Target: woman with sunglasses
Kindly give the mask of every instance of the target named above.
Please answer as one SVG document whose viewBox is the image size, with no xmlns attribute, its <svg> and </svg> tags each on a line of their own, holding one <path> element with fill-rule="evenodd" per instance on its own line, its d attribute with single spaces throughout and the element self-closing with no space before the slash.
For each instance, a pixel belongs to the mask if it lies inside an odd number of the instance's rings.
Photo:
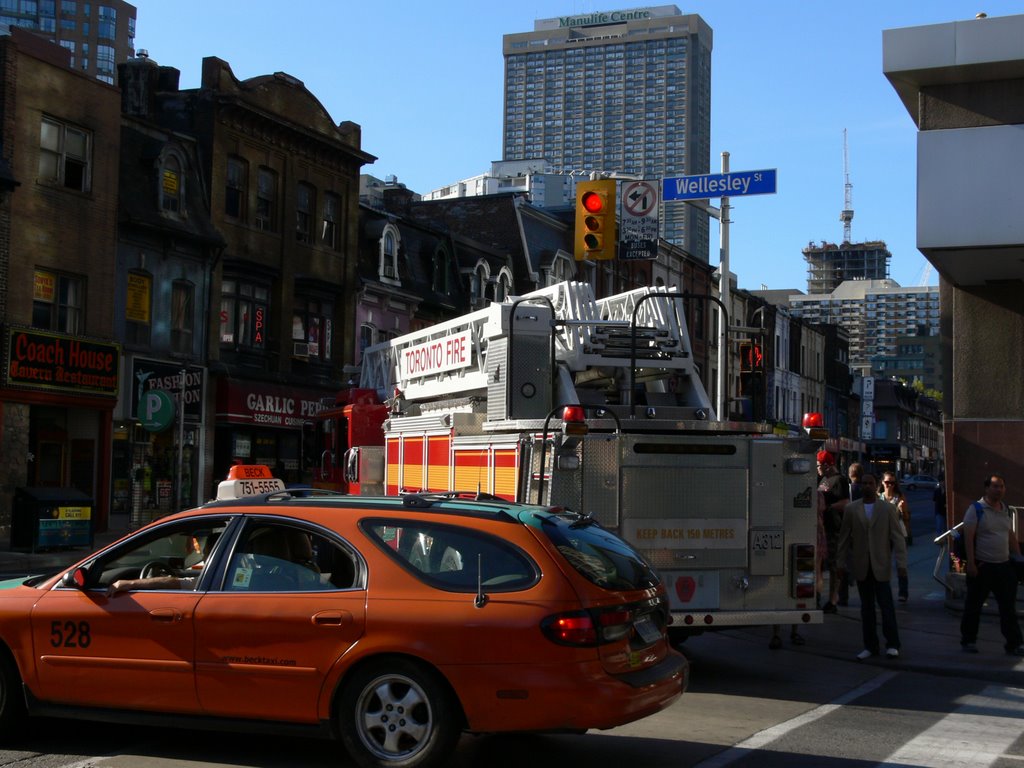
<svg viewBox="0 0 1024 768">
<path fill-rule="evenodd" d="M 883 476 L 881 498 L 897 507 L 900 514 L 900 520 L 907 545 L 911 546 L 912 542 L 911 521 L 909 504 L 899 484 L 897 475 L 893 472 L 885 472 Z M 904 575 L 900 575 L 898 582 L 898 601 L 907 603 L 908 597 L 908 578 Z"/>
</svg>

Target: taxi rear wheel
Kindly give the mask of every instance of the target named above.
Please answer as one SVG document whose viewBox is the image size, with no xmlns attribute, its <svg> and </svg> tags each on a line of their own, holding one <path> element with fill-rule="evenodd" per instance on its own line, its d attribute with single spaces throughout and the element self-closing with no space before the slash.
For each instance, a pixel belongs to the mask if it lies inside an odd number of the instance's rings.
<svg viewBox="0 0 1024 768">
<path fill-rule="evenodd" d="M 447 686 L 432 669 L 406 659 L 390 659 L 374 663 L 356 672 L 343 690 L 340 701 L 339 722 L 342 739 L 349 755 L 361 765 L 370 768 L 426 768 L 440 764 L 450 755 L 460 734 L 462 716 Z"/>
</svg>

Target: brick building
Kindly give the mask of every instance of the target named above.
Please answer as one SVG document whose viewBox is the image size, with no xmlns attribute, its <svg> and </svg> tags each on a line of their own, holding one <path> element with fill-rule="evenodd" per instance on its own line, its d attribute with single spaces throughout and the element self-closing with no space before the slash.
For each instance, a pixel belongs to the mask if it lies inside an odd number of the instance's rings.
<svg viewBox="0 0 1024 768">
<path fill-rule="evenodd" d="M 0 37 L 0 115 L 2 119 L 2 155 L 17 186 L 4 196 L 0 249 L 5 257 L 0 284 L 6 294 L 2 303 L 3 369 L 0 381 L 0 532 L 9 529 L 12 499 L 16 488 L 28 486 L 74 488 L 95 501 L 92 512 L 97 530 L 105 529 L 109 512 L 112 412 L 118 396 L 120 349 L 113 332 L 114 253 L 116 245 L 120 108 L 117 89 L 70 68 L 68 51 L 15 28 L 9 36 Z"/>
</svg>

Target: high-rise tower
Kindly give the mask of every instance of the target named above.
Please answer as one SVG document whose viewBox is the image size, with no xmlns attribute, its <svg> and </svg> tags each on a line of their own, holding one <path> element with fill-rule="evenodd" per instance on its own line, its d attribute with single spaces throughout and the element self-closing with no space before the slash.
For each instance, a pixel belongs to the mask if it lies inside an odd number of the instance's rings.
<svg viewBox="0 0 1024 768">
<path fill-rule="evenodd" d="M 615 172 L 648 180 L 710 172 L 710 103 L 712 30 L 698 15 L 683 15 L 677 6 L 659 6 L 536 20 L 533 31 L 503 36 L 505 64 L 503 160 L 545 159 L 556 171 L 577 174 Z M 662 210 L 662 236 L 706 262 L 708 258 L 709 228 L 707 215 L 686 204 L 673 204 Z"/>
<path fill-rule="evenodd" d="M 6 26 L 24 29 L 60 45 L 70 52 L 70 63 L 72 68 L 89 74 L 109 84 L 115 84 L 118 64 L 134 56 L 136 8 L 123 0 L 102 0 L 95 2 L 88 0 L 0 0 L 0 29 Z"/>
</svg>

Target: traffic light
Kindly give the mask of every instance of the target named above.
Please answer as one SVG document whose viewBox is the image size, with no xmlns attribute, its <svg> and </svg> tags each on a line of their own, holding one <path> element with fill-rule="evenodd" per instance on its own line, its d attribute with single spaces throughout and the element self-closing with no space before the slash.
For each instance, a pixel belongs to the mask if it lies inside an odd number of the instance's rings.
<svg viewBox="0 0 1024 768">
<path fill-rule="evenodd" d="M 615 257 L 617 247 L 616 190 L 616 181 L 611 179 L 577 182 L 576 187 L 575 241 L 574 255 L 576 260 L 607 260 Z"/>
<path fill-rule="evenodd" d="M 740 345 L 740 369 L 741 373 L 763 372 L 764 368 L 764 363 L 763 350 L 760 344 L 749 342 L 742 342 Z"/>
</svg>

